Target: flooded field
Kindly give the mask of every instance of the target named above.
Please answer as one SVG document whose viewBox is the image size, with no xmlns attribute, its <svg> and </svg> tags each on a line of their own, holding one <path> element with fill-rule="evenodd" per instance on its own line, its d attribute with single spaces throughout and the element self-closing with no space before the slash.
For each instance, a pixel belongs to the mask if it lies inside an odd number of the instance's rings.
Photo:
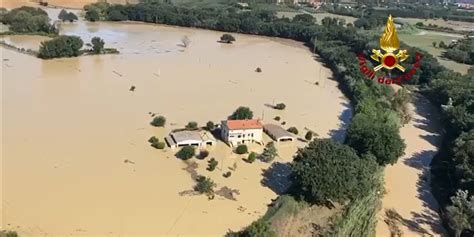
<svg viewBox="0 0 474 237">
<path fill-rule="evenodd" d="M 271 123 L 276 115 L 286 122 L 285 128 L 295 125 L 303 136 L 306 128 L 315 131 L 322 137 L 342 138 L 346 123 L 351 115 L 350 105 L 337 87 L 337 82 L 331 79 L 331 71 L 316 60 L 306 47 L 293 41 L 234 34 L 237 41 L 230 45 L 217 43 L 222 32 L 139 24 L 87 23 L 61 24 L 61 32 L 70 35 L 80 35 L 86 42 L 95 35 L 104 38 L 107 46 L 121 50 L 119 55 L 93 56 L 45 61 L 1 48 L 2 66 L 2 119 L 3 169 L 1 223 L 4 228 L 16 230 L 23 236 L 173 236 L 179 235 L 221 236 L 230 229 L 237 230 L 249 224 L 265 213 L 267 206 L 278 194 L 262 184 L 262 173 L 269 165 L 258 161 L 248 164 L 221 142 L 210 150 L 210 155 L 220 162 L 215 172 L 206 171 L 207 162 L 198 160 L 197 173 L 211 177 L 217 184 L 216 190 L 225 187 L 238 190 L 235 201 L 219 196 L 210 201 L 204 196 L 183 195 L 183 191 L 191 190 L 194 184 L 186 163 L 175 158 L 173 150 L 160 151 L 150 147 L 147 141 L 153 134 L 161 140 L 171 129 L 180 128 L 190 121 L 197 121 L 201 126 L 210 120 L 219 123 L 241 105 L 249 106 L 257 117 Z M 18 46 L 36 48 L 44 38 L 33 36 L 9 36 L 4 39 Z M 276 161 L 288 162 L 302 142 L 277 146 L 280 156 Z M 149 125 L 151 118 L 150 112 L 167 117 L 167 128 L 155 128 Z M 266 105 L 283 102 L 288 106 L 285 111 L 277 111 Z M 181 46 L 181 38 L 189 36 L 192 44 L 186 48 Z M 237 166 L 228 179 L 221 174 L 228 171 Z M 253 146 L 251 150 L 260 151 L 262 146 Z M 262 69 L 261 73 L 254 72 L 257 67 Z M 128 90 L 132 86 L 136 87 L 134 92 Z"/>
</svg>

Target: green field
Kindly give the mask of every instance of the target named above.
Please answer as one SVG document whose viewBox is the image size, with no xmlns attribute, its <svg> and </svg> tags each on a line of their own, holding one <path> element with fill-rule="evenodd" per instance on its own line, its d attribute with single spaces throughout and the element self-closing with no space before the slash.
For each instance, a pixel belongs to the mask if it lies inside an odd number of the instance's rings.
<svg viewBox="0 0 474 237">
<path fill-rule="evenodd" d="M 448 45 L 452 40 L 456 40 L 462 38 L 462 36 L 453 34 L 429 31 L 422 31 L 416 34 L 400 33 L 399 36 L 400 40 L 407 44 L 411 46 L 420 48 L 424 50 L 437 57 L 438 61 L 444 66 L 458 72 L 465 74 L 470 67 L 470 65 L 458 63 L 450 60 L 443 59 L 441 56 L 444 50 L 440 48 L 433 47 L 432 43 L 433 41 L 438 42 L 443 41 Z"/>
</svg>

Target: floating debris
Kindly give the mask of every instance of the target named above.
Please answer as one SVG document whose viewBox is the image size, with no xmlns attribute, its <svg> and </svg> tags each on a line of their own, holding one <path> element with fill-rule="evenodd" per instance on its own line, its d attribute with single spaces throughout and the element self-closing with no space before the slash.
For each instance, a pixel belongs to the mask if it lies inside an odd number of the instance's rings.
<svg viewBox="0 0 474 237">
<path fill-rule="evenodd" d="M 129 90 L 133 92 L 134 91 L 136 87 L 135 86 L 131 86 Z"/>
<path fill-rule="evenodd" d="M 115 71 L 112 71 L 112 72 L 121 77 L 122 77 L 122 74 L 119 73 Z"/>
<path fill-rule="evenodd" d="M 135 162 L 127 159 L 125 159 L 124 162 L 125 163 L 135 164 Z"/>
</svg>

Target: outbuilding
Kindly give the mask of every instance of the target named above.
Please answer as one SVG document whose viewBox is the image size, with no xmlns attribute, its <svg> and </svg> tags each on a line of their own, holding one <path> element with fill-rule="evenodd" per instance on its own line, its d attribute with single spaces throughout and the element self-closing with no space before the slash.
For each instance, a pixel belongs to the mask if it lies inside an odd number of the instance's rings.
<svg viewBox="0 0 474 237">
<path fill-rule="evenodd" d="M 281 126 L 273 124 L 267 124 L 263 126 L 263 130 L 274 140 L 278 142 L 289 141 L 294 141 L 295 138 L 292 133 L 289 132 L 282 128 Z"/>
<path fill-rule="evenodd" d="M 185 131 L 180 131 L 172 132 L 169 136 L 165 137 L 165 140 L 170 148 L 175 148 L 179 147 L 188 146 L 205 147 L 209 145 L 214 145 L 216 141 L 213 137 L 212 135 L 205 131 L 193 131 L 183 130 Z"/>
</svg>

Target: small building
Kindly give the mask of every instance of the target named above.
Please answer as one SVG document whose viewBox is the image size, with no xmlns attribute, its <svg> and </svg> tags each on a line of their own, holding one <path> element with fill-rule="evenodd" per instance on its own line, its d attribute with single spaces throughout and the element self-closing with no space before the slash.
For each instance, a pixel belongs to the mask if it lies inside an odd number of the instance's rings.
<svg viewBox="0 0 474 237">
<path fill-rule="evenodd" d="M 266 133 L 274 140 L 278 142 L 289 141 L 293 141 L 296 139 L 295 138 L 292 133 L 289 132 L 282 128 L 281 126 L 273 124 L 265 124 L 263 128 L 265 132 Z"/>
<path fill-rule="evenodd" d="M 221 128 L 221 136 L 224 141 L 232 147 L 237 146 L 241 144 L 255 143 L 262 144 L 263 126 L 260 120 L 254 119 L 249 120 L 230 120 L 222 121 Z"/>
<path fill-rule="evenodd" d="M 191 131 L 186 130 L 182 131 L 171 132 L 169 136 L 165 137 L 166 142 L 170 148 L 174 148 L 186 146 L 195 146 L 200 148 L 214 145 L 216 141 L 211 134 L 205 131 Z"/>
</svg>

